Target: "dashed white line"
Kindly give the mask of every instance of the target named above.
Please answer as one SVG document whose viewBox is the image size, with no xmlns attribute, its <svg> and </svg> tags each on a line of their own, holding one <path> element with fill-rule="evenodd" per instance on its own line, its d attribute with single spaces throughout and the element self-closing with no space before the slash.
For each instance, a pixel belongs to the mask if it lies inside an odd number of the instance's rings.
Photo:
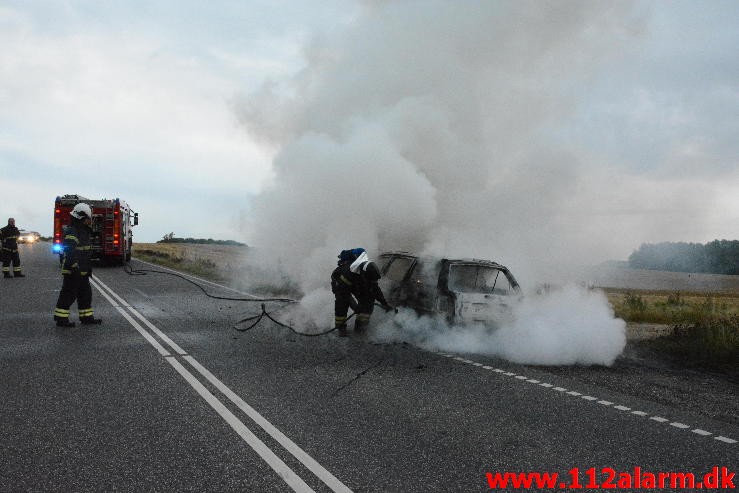
<svg viewBox="0 0 739 493">
<path fill-rule="evenodd" d="M 622 405 L 614 405 L 614 401 L 600 400 L 596 397 L 583 394 L 573 390 L 568 391 L 568 389 L 534 379 L 498 368 L 494 368 L 456 356 L 455 360 L 466 363 L 499 373 L 506 376 L 511 376 L 516 379 L 536 384 L 542 387 L 574 396 L 578 396 L 585 400 L 593 402 L 594 401 L 604 406 L 611 406 L 618 411 L 629 412 L 634 415 L 642 417 L 648 416 L 648 413 L 638 410 L 632 410 L 632 408 Z M 669 423 L 670 426 L 680 429 L 690 429 L 690 425 L 678 422 L 670 422 L 669 419 L 658 416 L 652 416 L 648 419 L 660 423 Z M 737 443 L 737 440 L 727 437 L 721 436 L 714 436 L 715 439 L 726 443 L 733 444 Z M 703 436 L 709 436 L 713 433 L 700 429 L 696 428 L 691 430 L 694 433 Z M 449 357 L 454 356 L 440 353 L 442 356 Z"/>
<path fill-rule="evenodd" d="M 727 437 L 721 436 L 716 436 L 715 439 L 726 443 L 733 444 L 737 443 L 737 440 L 732 439 Z"/>
</svg>

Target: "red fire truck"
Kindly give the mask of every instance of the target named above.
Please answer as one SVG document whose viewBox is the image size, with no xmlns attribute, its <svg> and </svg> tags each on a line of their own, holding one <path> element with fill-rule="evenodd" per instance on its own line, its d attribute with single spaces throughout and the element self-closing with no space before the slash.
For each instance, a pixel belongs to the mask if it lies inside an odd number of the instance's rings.
<svg viewBox="0 0 739 493">
<path fill-rule="evenodd" d="M 63 227 L 71 223 L 72 219 L 70 213 L 76 204 L 83 202 L 89 205 L 92 210 L 91 258 L 108 263 L 121 265 L 125 262 L 130 260 L 132 248 L 132 227 L 138 224 L 138 213 L 134 213 L 127 203 L 118 198 L 93 200 L 77 195 L 65 195 L 56 197 L 54 213 L 54 236 L 52 250 L 63 258 Z"/>
</svg>

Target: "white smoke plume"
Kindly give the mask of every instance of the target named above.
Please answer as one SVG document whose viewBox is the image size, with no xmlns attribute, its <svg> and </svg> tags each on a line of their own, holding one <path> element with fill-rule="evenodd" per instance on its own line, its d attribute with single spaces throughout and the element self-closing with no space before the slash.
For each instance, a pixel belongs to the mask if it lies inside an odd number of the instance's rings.
<svg viewBox="0 0 739 493">
<path fill-rule="evenodd" d="M 560 125 L 576 112 L 579 94 L 606 61 L 622 55 L 640 33 L 629 3 L 522 1 L 464 2 L 425 0 L 401 2 L 367 2 L 361 16 L 338 38 L 317 38 L 306 51 L 307 66 L 291 80 L 272 82 L 238 104 L 238 115 L 253 137 L 276 149 L 273 182 L 255 199 L 246 228 L 256 245 L 298 284 L 304 295 L 326 287 L 339 250 L 361 246 L 374 255 L 384 250 L 404 250 L 447 256 L 488 258 L 509 265 L 526 287 L 540 281 L 545 268 L 587 259 L 592 252 L 607 248 L 612 239 L 597 210 L 634 198 L 635 191 L 613 191 L 615 171 L 607 161 L 569 143 Z M 610 363 L 623 346 L 620 323 L 615 322 L 606 301 L 568 291 L 565 298 L 522 303 L 518 323 L 495 333 L 496 353 L 517 361 L 552 363 Z M 455 330 L 453 340 L 428 342 L 439 347 L 474 347 L 478 340 Z M 591 347 L 591 331 L 603 332 L 593 344 L 612 344 L 613 352 Z M 516 343 L 534 336 L 541 341 L 540 349 Z M 567 303 L 558 317 L 559 303 Z M 628 188 L 629 178 L 619 178 Z"/>
<path fill-rule="evenodd" d="M 374 335 L 377 340 L 387 342 L 405 341 L 428 349 L 499 356 L 516 363 L 547 365 L 611 365 L 621 353 L 625 345 L 625 322 L 614 317 L 603 293 L 572 285 L 545 295 L 529 295 L 513 306 L 513 316 L 496 329 L 479 325 L 450 327 L 440 318 L 418 317 L 409 309 L 391 318 L 383 317 Z"/>
</svg>

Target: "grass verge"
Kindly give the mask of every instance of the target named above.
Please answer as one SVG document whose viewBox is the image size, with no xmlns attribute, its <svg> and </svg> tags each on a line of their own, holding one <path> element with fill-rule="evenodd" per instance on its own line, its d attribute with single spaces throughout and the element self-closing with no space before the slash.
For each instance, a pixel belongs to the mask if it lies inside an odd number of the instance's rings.
<svg viewBox="0 0 739 493">
<path fill-rule="evenodd" d="M 135 247 L 133 254 L 135 258 L 155 264 L 185 272 L 214 281 L 222 281 L 224 278 L 217 264 L 213 261 L 207 258 L 197 257 L 191 258 L 185 255 L 184 251 L 175 245 L 168 245 L 167 247 L 154 249 L 148 248 Z"/>
<path fill-rule="evenodd" d="M 737 379 L 739 355 L 739 295 L 732 293 L 697 293 L 672 291 L 618 290 L 613 289 L 605 291 L 616 315 L 628 322 L 662 324 L 671 326 L 669 334 L 641 343 L 669 359 L 677 362 L 682 366 L 701 368 L 728 374 Z"/>
<path fill-rule="evenodd" d="M 665 324 L 701 324 L 705 325 L 715 318 L 723 318 L 739 315 L 739 295 L 731 293 L 684 293 L 675 291 L 607 290 L 606 293 L 617 317 L 629 322 Z"/>
<path fill-rule="evenodd" d="M 674 325 L 670 334 L 645 342 L 646 345 L 687 366 L 706 368 L 728 374 L 735 379 L 739 378 L 739 316 L 734 315 L 727 317 L 718 317 L 704 319 L 696 323 Z"/>
</svg>

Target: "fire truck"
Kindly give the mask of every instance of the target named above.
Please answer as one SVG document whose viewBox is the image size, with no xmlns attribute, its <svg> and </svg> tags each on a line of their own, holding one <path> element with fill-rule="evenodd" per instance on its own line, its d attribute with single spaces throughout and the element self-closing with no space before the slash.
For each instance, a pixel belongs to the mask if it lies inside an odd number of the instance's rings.
<svg viewBox="0 0 739 493">
<path fill-rule="evenodd" d="M 71 223 L 72 219 L 70 214 L 75 205 L 82 202 L 87 204 L 92 208 L 91 258 L 105 263 L 121 265 L 130 260 L 132 249 L 132 227 L 138 224 L 138 213 L 134 213 L 127 203 L 118 198 L 112 199 L 89 199 L 76 195 L 65 195 L 56 197 L 54 212 L 54 233 L 52 249 L 54 253 L 58 254 L 61 262 L 63 255 L 63 227 Z"/>
</svg>

